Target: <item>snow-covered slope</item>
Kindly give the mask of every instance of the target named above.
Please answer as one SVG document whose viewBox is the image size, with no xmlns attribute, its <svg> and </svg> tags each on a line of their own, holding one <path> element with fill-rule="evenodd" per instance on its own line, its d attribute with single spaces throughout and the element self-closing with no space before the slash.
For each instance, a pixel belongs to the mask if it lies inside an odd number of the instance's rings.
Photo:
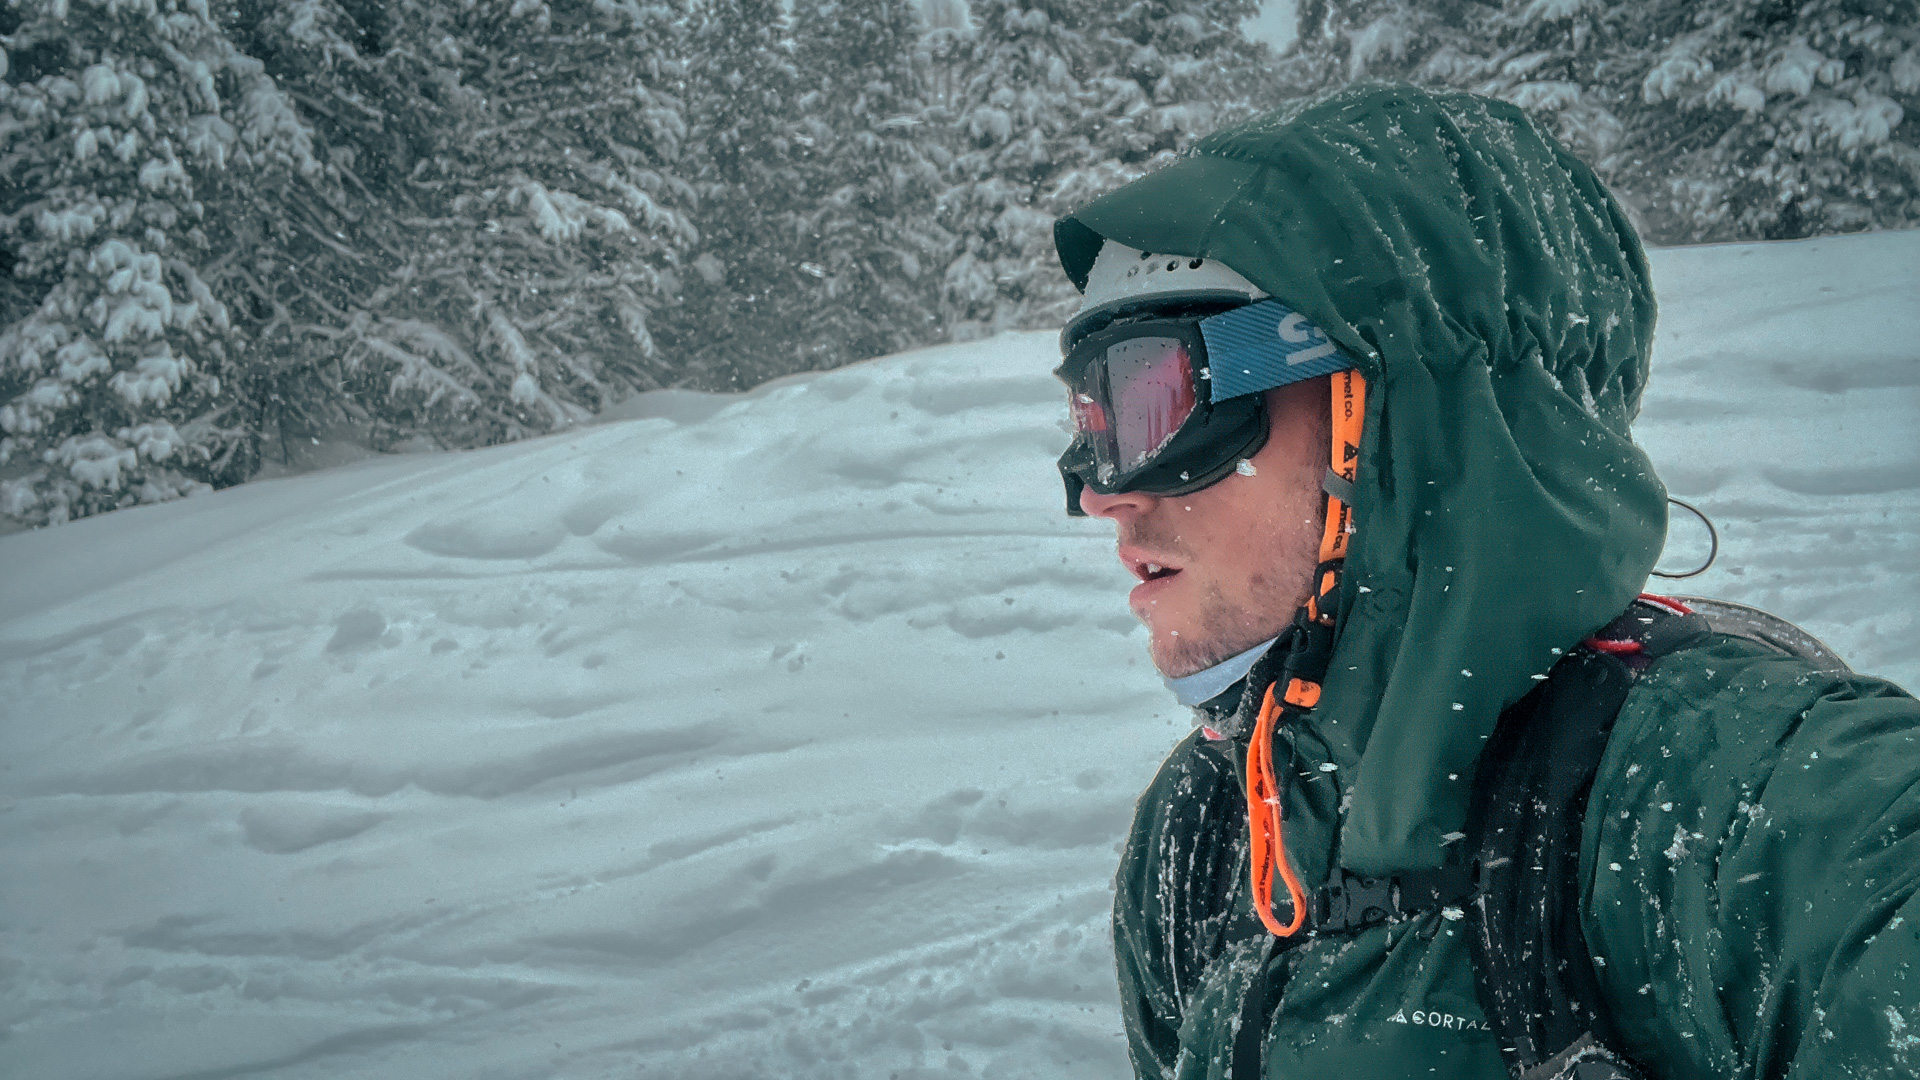
<svg viewBox="0 0 1920 1080">
<path fill-rule="evenodd" d="M 481 453 L 387 459 L 0 539 L 0 1076 L 57 1078 L 280 1077 L 1113 1077 L 1126 1073 L 1105 928 L 1111 866 L 1136 793 L 1187 722 L 1148 668 L 1104 525 L 1065 519 L 1051 461 L 1065 440 L 1048 333 L 910 353 L 725 399 L 670 392 L 637 400 L 624 421 Z M 1915 685 L 1920 649 L 1920 232 L 1655 253 L 1664 327 L 1640 433 L 1671 485 L 1721 523 L 1722 560 L 1685 589 L 1759 604 L 1809 626 L 1857 665 Z M 1705 545 L 1682 517 L 1669 564 L 1683 568 Z"/>
</svg>

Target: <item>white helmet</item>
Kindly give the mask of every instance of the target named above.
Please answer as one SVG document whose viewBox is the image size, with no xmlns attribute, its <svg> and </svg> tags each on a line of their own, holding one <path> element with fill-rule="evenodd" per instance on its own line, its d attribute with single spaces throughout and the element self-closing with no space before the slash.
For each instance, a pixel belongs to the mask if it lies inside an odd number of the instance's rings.
<svg viewBox="0 0 1920 1080">
<path fill-rule="evenodd" d="M 1219 260 L 1145 252 L 1108 240 L 1104 242 L 1089 272 L 1082 303 L 1063 331 L 1061 342 L 1063 352 L 1104 316 L 1119 315 L 1131 309 L 1157 306 L 1173 302 L 1235 301 L 1248 302 L 1269 297 L 1267 293 Z"/>
</svg>

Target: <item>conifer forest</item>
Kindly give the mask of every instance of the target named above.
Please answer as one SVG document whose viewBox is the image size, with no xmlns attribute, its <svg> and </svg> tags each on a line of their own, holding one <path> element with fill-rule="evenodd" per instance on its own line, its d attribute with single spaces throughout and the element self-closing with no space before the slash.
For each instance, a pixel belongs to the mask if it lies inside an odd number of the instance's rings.
<svg viewBox="0 0 1920 1080">
<path fill-rule="evenodd" d="M 31 527 L 240 483 L 322 439 L 382 450 L 478 447 L 555 431 L 656 387 L 724 391 L 937 342 L 1061 324 L 1075 299 L 1051 252 L 1054 217 L 1165 160 L 1219 125 L 1360 79 L 1473 89 L 1517 103 L 1598 169 L 1653 245 L 1778 239 L 1920 224 L 1920 8 L 1905 0 L 1297 0 L 1297 39 L 1280 52 L 1243 34 L 1258 0 L 176 0 L 0 0 L 0 522 Z"/>
</svg>

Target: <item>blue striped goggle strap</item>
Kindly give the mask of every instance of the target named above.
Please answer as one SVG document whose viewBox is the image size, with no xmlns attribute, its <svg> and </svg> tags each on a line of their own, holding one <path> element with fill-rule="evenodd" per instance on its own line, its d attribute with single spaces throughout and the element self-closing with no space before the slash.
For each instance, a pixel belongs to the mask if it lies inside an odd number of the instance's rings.
<svg viewBox="0 0 1920 1080">
<path fill-rule="evenodd" d="M 1303 316 L 1275 300 L 1269 299 L 1247 304 L 1201 320 L 1199 325 L 1207 351 L 1211 402 L 1222 401 L 1358 366 L 1333 342 Z"/>
</svg>

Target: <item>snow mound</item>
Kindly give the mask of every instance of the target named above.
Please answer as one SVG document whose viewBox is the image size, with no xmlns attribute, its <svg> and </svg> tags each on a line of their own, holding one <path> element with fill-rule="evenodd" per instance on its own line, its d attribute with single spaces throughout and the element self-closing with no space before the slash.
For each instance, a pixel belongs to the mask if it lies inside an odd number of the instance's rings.
<svg viewBox="0 0 1920 1080">
<path fill-rule="evenodd" d="M 462 454 L 392 457 L 0 539 L 0 1027 L 0 1072 L 44 1078 L 275 1077 L 1110 1077 L 1127 1073 L 1104 925 L 1115 853 L 1138 790 L 1187 722 L 1147 666 L 1105 526 L 1065 518 L 1051 460 L 1066 443 L 1050 333 L 919 351 L 729 396 L 663 392 L 626 403 L 618 420 L 527 443 Z M 1920 573 L 1920 232 L 1654 253 L 1663 325 L 1640 435 L 1678 496 L 1700 504 L 1722 527 L 1722 560 L 1683 588 L 1759 605 L 1802 623 L 1860 667 L 1915 684 Z M 1704 548 L 1703 531 L 1678 518 L 1668 563 L 1682 569 Z"/>
</svg>

